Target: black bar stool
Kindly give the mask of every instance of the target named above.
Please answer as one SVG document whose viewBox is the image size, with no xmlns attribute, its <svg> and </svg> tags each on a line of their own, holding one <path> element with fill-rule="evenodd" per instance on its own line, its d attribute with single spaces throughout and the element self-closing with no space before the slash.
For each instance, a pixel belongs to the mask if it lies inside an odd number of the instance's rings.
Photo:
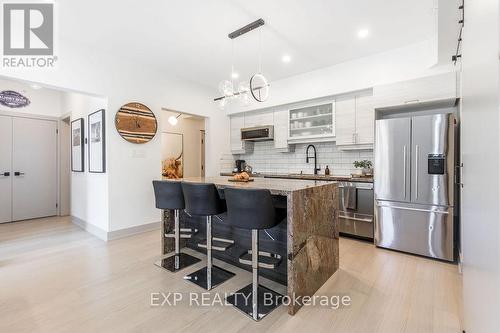
<svg viewBox="0 0 500 333">
<path fill-rule="evenodd" d="M 212 216 L 220 214 L 225 211 L 223 203 L 214 184 L 186 182 L 182 182 L 182 186 L 186 208 L 186 212 L 191 215 L 198 216 L 206 216 L 206 238 L 207 266 L 193 273 L 186 276 L 185 279 L 190 281 L 207 290 L 209 290 L 224 282 L 235 275 L 235 274 L 219 267 L 212 265 Z"/>
<path fill-rule="evenodd" d="M 257 189 L 246 189 L 226 188 L 224 191 L 227 207 L 228 221 L 232 226 L 243 229 L 252 230 L 252 250 L 247 252 L 251 254 L 252 259 L 251 261 L 253 278 L 252 283 L 239 290 L 235 293 L 225 299 L 237 308 L 257 321 L 263 318 L 282 303 L 283 297 L 284 296 L 259 284 L 259 267 L 271 268 L 276 267 L 279 263 L 280 256 L 264 252 L 259 250 L 259 230 L 269 229 L 279 224 L 287 216 L 282 214 L 274 208 L 272 198 L 269 190 Z M 269 295 L 268 299 L 272 299 L 271 304 L 264 304 L 264 298 L 265 294 Z M 274 264 L 270 266 L 269 259 L 272 258 L 277 259 Z M 250 294 L 252 297 L 252 303 L 248 304 Z M 267 261 L 267 263 L 261 262 L 258 257 L 261 257 L 262 261 Z M 240 256 L 240 262 L 244 262 Z"/>
<path fill-rule="evenodd" d="M 181 183 L 177 181 L 153 181 L 153 185 L 155 196 L 156 208 L 165 210 L 167 209 L 174 210 L 174 227 L 173 234 L 166 234 L 165 237 L 173 237 L 175 242 L 175 251 L 174 255 L 163 259 L 156 263 L 155 264 L 172 272 L 175 272 L 189 266 L 193 265 L 201 260 L 193 256 L 180 252 L 180 238 L 191 238 L 192 234 L 197 232 L 197 229 L 185 228 L 180 228 L 179 214 L 181 210 L 185 208 L 185 206 Z"/>
</svg>

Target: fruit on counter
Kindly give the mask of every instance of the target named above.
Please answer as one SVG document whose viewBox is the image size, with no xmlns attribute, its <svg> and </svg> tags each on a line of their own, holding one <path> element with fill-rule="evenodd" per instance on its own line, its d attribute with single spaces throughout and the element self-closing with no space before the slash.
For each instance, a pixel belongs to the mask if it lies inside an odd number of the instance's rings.
<svg viewBox="0 0 500 333">
<path fill-rule="evenodd" d="M 247 172 L 242 172 L 238 174 L 236 174 L 232 177 L 236 180 L 244 181 L 248 181 L 250 178 L 250 177 Z"/>
</svg>

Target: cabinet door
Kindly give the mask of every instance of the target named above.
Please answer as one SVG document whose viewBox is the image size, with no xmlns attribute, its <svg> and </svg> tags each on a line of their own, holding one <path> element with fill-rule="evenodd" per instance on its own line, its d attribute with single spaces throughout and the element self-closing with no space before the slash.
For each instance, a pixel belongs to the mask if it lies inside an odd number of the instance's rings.
<svg viewBox="0 0 500 333">
<path fill-rule="evenodd" d="M 236 153 L 244 153 L 244 142 L 241 141 L 241 130 L 245 125 L 245 119 L 243 114 L 238 114 L 230 116 L 230 138 L 231 152 Z"/>
<path fill-rule="evenodd" d="M 289 114 L 289 141 L 305 143 L 314 142 L 315 140 L 332 141 L 335 134 L 335 102 L 327 102 L 323 104 L 314 104 L 308 103 L 306 106 L 290 109 Z"/>
<path fill-rule="evenodd" d="M 361 145 L 372 145 L 374 142 L 374 115 L 373 96 L 356 96 L 356 108 L 355 112 L 356 118 L 356 134 L 355 136 L 356 140 L 356 144 Z"/>
<path fill-rule="evenodd" d="M 280 110 L 274 112 L 274 149 L 283 149 L 287 150 L 289 146 L 288 143 L 288 110 Z"/>
<path fill-rule="evenodd" d="M 351 97 L 340 98 L 336 100 L 335 105 L 335 122 L 336 144 L 339 145 L 350 145 L 355 144 L 355 124 L 356 120 L 355 111 L 355 99 L 352 95 Z"/>
<path fill-rule="evenodd" d="M 249 112 L 244 114 L 244 127 L 250 127 L 265 126 L 272 125 L 273 123 L 273 114 L 272 110 L 266 110 L 268 111 L 263 111 Z"/>
<path fill-rule="evenodd" d="M 13 176 L 12 169 L 12 117 L 0 116 L 0 190 L 0 223 L 12 221 L 12 180 Z"/>
<path fill-rule="evenodd" d="M 375 107 L 383 107 L 401 105 L 411 103 L 451 98 L 457 98 L 457 87 L 456 72 L 451 72 L 417 79 L 399 82 L 392 84 L 377 86 L 374 87 L 374 96 L 376 99 Z"/>
</svg>

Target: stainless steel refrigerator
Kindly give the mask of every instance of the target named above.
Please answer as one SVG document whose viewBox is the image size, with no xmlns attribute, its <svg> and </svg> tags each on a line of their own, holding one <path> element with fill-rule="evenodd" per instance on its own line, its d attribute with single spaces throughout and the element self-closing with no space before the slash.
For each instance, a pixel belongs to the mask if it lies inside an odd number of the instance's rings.
<svg viewBox="0 0 500 333">
<path fill-rule="evenodd" d="M 375 232 L 374 239 L 377 246 L 450 261 L 454 260 L 454 208 L 455 140 L 456 124 L 454 114 L 425 115 L 376 120 L 375 167 L 374 183 L 375 197 Z"/>
</svg>

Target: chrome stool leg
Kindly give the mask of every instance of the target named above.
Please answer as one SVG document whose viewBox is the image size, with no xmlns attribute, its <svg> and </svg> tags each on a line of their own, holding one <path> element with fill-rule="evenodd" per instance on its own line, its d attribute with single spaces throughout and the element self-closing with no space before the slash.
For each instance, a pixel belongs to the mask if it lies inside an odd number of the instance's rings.
<svg viewBox="0 0 500 333">
<path fill-rule="evenodd" d="M 207 255 L 207 266 L 184 277 L 187 280 L 207 290 L 211 290 L 213 288 L 226 281 L 235 275 L 235 274 L 212 264 L 212 216 L 207 216 L 206 225 L 207 241 L 206 245 Z"/>
<path fill-rule="evenodd" d="M 252 283 L 244 287 L 226 298 L 226 301 L 234 306 L 255 321 L 259 321 L 275 309 L 281 305 L 284 296 L 259 284 L 259 235 L 259 231 L 253 228 L 252 233 Z M 247 303 L 251 295 L 251 304 Z"/>
<path fill-rule="evenodd" d="M 257 321 L 259 319 L 258 314 L 258 295 L 259 277 L 258 273 L 259 267 L 258 263 L 259 251 L 258 244 L 259 246 L 258 239 L 258 230 L 253 229 L 252 232 L 252 315 L 253 319 Z"/>
<path fill-rule="evenodd" d="M 174 212 L 174 233 L 175 251 L 174 255 L 163 259 L 154 264 L 171 272 L 175 272 L 192 265 L 202 260 L 196 257 L 180 252 L 180 240 L 181 236 L 180 221 L 180 210 L 176 209 Z"/>
</svg>

